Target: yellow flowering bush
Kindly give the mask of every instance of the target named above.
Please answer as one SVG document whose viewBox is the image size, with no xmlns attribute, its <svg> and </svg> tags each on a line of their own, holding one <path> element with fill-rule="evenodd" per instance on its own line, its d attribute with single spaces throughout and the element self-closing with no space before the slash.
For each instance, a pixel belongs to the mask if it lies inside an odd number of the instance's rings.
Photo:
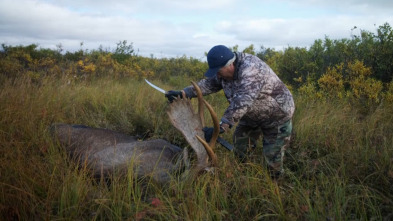
<svg viewBox="0 0 393 221">
<path fill-rule="evenodd" d="M 344 89 L 344 80 L 342 75 L 343 67 L 343 63 L 342 63 L 332 68 L 329 67 L 325 74 L 324 73 L 318 81 L 318 84 L 320 88 L 321 91 L 329 97 L 339 98 L 343 98 L 345 90 Z"/>
<path fill-rule="evenodd" d="M 88 58 L 84 58 L 86 59 L 80 60 L 77 62 L 78 66 L 78 69 L 80 73 L 81 73 L 84 78 L 88 78 L 93 75 L 94 75 L 96 70 L 96 65 Z"/>
<path fill-rule="evenodd" d="M 307 82 L 303 84 L 302 85 L 298 90 L 299 94 L 307 98 L 308 99 L 323 99 L 323 95 L 320 90 L 319 92 L 315 81 L 310 78 L 307 78 Z"/>
<path fill-rule="evenodd" d="M 383 95 L 385 102 L 389 104 L 393 104 L 393 81 L 389 83 L 386 86 L 387 90 L 386 91 Z"/>
<path fill-rule="evenodd" d="M 372 74 L 371 68 L 364 66 L 362 62 L 358 61 L 348 63 L 348 70 L 349 82 L 353 95 L 357 99 L 361 99 L 365 101 L 369 105 L 379 103 L 383 87 L 383 83 L 370 77 Z"/>
</svg>

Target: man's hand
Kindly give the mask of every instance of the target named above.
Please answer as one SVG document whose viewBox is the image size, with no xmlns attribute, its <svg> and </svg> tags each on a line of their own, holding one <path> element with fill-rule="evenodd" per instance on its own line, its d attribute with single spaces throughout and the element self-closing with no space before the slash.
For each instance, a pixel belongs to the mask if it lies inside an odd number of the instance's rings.
<svg viewBox="0 0 393 221">
<path fill-rule="evenodd" d="M 212 127 L 205 127 L 201 130 L 204 132 L 205 140 L 208 142 L 210 142 L 211 139 L 213 134 L 214 128 Z M 219 133 L 221 134 L 225 132 L 225 131 L 220 125 L 220 131 Z"/>
<path fill-rule="evenodd" d="M 221 123 L 220 126 L 220 133 L 226 132 L 227 131 L 231 128 L 229 124 L 223 123 Z M 224 132 L 221 132 L 222 131 Z"/>
<path fill-rule="evenodd" d="M 165 95 L 165 96 L 169 101 L 171 104 L 173 101 L 174 100 L 180 96 L 180 98 L 183 98 L 182 91 L 177 91 L 172 90 L 168 91 Z"/>
</svg>

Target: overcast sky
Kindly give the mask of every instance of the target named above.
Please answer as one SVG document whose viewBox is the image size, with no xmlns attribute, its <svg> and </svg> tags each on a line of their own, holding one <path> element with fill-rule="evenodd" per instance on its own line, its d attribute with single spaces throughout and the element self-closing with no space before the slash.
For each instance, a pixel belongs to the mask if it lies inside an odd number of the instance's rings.
<svg viewBox="0 0 393 221">
<path fill-rule="evenodd" d="M 83 41 L 83 49 L 98 49 L 101 45 L 104 50 L 115 50 L 117 42 L 125 40 L 129 43 L 133 43 L 134 49 L 139 50 L 138 54 L 143 56 L 166 57 L 177 57 L 185 55 L 204 60 L 204 55 L 213 45 L 222 44 L 229 46 L 239 45 L 240 51 L 252 43 L 257 50 L 262 46 L 280 50 L 289 46 L 309 47 L 317 39 L 324 39 L 326 35 L 331 39 L 351 38 L 351 34 L 359 34 L 361 30 L 375 32 L 378 27 L 386 22 L 393 26 L 393 0 L 252 0 L 94 0 L 0 0 L 0 43 L 8 45 L 22 45 L 37 44 L 42 48 L 56 49 L 56 45 L 61 44 L 65 51 L 74 51 L 80 49 Z M 359 28 L 353 30 L 354 26 Z"/>
</svg>

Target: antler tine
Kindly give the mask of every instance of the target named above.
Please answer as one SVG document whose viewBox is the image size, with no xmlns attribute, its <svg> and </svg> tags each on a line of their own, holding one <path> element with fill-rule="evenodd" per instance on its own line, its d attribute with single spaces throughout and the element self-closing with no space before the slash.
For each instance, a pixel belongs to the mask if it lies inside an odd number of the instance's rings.
<svg viewBox="0 0 393 221">
<path fill-rule="evenodd" d="M 202 127 L 206 126 L 205 125 L 204 118 L 204 104 L 203 99 L 204 101 L 203 97 L 200 87 L 193 81 L 191 81 L 191 82 L 195 89 L 197 94 L 198 102 L 198 113 L 200 117 L 202 123 Z"/>
<path fill-rule="evenodd" d="M 205 104 L 210 113 L 213 123 L 213 128 L 214 128 L 212 137 L 209 143 L 209 146 L 213 148 L 215 146 L 217 138 L 218 138 L 220 130 L 220 125 L 217 116 L 215 112 L 209 103 L 208 104 L 206 100 L 203 100 L 203 101 Z"/>
<path fill-rule="evenodd" d="M 191 82 L 195 89 L 197 93 L 198 99 L 199 104 L 198 105 L 199 109 L 198 110 L 202 123 L 203 126 L 204 124 L 203 106 L 206 105 L 206 106 L 209 111 L 211 115 L 214 127 L 214 129 L 212 137 L 209 143 L 208 143 L 203 139 L 197 135 L 197 139 L 202 143 L 206 150 L 206 151 L 211 159 L 213 165 L 217 165 L 217 158 L 213 150 L 214 147 L 219 134 L 219 122 L 217 116 L 215 112 L 211 106 L 207 101 L 203 99 L 202 93 L 199 87 L 195 82 Z"/>
<path fill-rule="evenodd" d="M 211 158 L 212 166 L 216 166 L 217 164 L 217 157 L 213 150 L 212 149 L 209 145 L 204 139 L 197 135 L 196 136 L 197 138 L 202 144 L 205 148 L 210 158 Z"/>
</svg>

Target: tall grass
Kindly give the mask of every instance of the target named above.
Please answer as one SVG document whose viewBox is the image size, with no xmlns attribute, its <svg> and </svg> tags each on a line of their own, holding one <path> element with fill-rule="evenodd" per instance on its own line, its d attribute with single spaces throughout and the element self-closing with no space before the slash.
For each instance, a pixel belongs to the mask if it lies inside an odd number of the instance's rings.
<svg viewBox="0 0 393 221">
<path fill-rule="evenodd" d="M 361 115 L 347 103 L 312 101 L 296 96 L 297 109 L 294 119 L 294 137 L 291 148 L 287 151 L 285 165 L 286 175 L 277 182 L 271 180 L 265 168 L 260 145 L 256 150 L 250 163 L 240 164 L 232 154 L 219 146 L 215 147 L 220 164 L 214 172 L 200 175 L 197 179 L 176 177 L 166 186 L 159 186 L 146 179 L 137 179 L 132 170 L 124 177 L 115 175 L 109 180 L 96 180 L 91 177 L 87 168 L 78 168 L 58 145 L 50 139 L 47 128 L 51 123 L 62 122 L 109 128 L 126 134 L 139 135 L 141 139 L 160 137 L 182 147 L 188 146 L 180 134 L 173 128 L 166 117 L 166 101 L 162 95 L 140 81 L 103 79 L 90 82 L 69 83 L 65 80 L 47 78 L 41 84 L 33 83 L 28 78 L 5 82 L 0 92 L 0 202 L 1 220 L 147 220 L 380 220 L 393 218 L 393 168 L 392 107 L 381 106 L 367 116 Z M 225 109 L 226 102 L 222 95 L 207 96 L 220 116 Z M 166 89 L 178 89 L 190 83 L 176 81 L 176 85 L 164 85 L 160 82 L 153 82 Z M 227 140 L 231 140 L 231 134 L 224 134 Z"/>
</svg>

